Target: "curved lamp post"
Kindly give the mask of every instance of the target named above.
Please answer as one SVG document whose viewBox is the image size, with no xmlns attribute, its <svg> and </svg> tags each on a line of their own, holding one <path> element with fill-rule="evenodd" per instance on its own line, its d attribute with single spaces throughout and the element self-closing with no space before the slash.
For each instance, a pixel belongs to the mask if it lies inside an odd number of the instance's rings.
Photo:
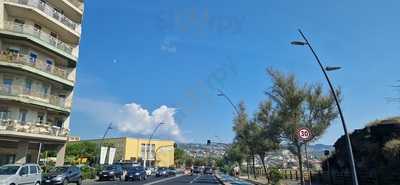
<svg viewBox="0 0 400 185">
<path fill-rule="evenodd" d="M 345 121 L 341 108 L 339 101 L 333 86 L 326 71 L 331 71 L 340 69 L 340 67 L 328 67 L 324 68 L 317 55 L 309 42 L 303 33 L 299 28 L 298 31 L 304 40 L 305 41 L 294 41 L 290 43 L 293 45 L 300 45 L 302 46 L 307 45 L 308 47 L 311 51 L 314 56 L 324 75 L 327 81 L 337 106 L 342 124 L 343 130 L 344 130 L 346 143 L 349 157 L 350 161 L 352 175 L 353 185 L 358 185 L 358 181 L 354 158 L 351 143 L 350 138 L 347 131 L 347 127 Z"/>
<path fill-rule="evenodd" d="M 222 90 L 218 89 L 217 97 L 218 96 L 220 96 L 225 98 L 231 105 L 235 111 L 238 117 L 240 115 L 238 110 L 236 106 L 235 105 L 231 100 Z"/>
<path fill-rule="evenodd" d="M 101 146 L 103 145 L 105 138 L 107 135 L 110 129 L 111 131 L 112 127 L 112 122 L 111 122 L 106 129 L 106 130 L 103 136 L 99 146 L 101 151 Z M 100 152 L 99 154 L 99 157 L 98 157 L 97 161 L 100 165 Z"/>
<path fill-rule="evenodd" d="M 147 158 L 148 159 L 149 159 L 149 155 L 151 147 L 150 146 L 152 145 L 150 145 L 152 138 L 153 137 L 155 133 L 161 125 L 165 124 L 166 123 L 160 122 L 155 128 L 149 138 L 148 142 L 148 146 L 146 151 L 146 155 L 145 157 L 143 166 L 146 167 Z M 149 166 L 150 168 L 151 164 L 149 161 Z M 146 150 L 146 145 L 145 148 Z"/>
</svg>

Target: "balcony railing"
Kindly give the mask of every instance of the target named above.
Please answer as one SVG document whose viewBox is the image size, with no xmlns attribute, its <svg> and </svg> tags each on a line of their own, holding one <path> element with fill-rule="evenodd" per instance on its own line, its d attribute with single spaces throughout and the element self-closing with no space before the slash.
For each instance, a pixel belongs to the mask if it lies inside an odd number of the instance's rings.
<svg viewBox="0 0 400 185">
<path fill-rule="evenodd" d="M 74 31 L 79 33 L 79 32 L 78 28 L 81 26 L 78 26 L 79 24 L 71 20 L 52 7 L 40 0 L 6 0 L 4 1 L 15 3 L 32 7 L 38 9 L 42 12 L 52 17 L 66 26 L 74 30 Z"/>
<path fill-rule="evenodd" d="M 53 65 L 48 64 L 45 62 L 41 60 L 35 59 L 30 59 L 29 55 L 17 54 L 11 53 L 7 51 L 0 51 L 0 61 L 11 63 L 26 65 L 40 70 L 49 74 L 51 74 L 62 78 L 68 80 L 68 74 L 67 70 Z"/>
<path fill-rule="evenodd" d="M 46 94 L 44 91 L 45 90 L 41 91 L 35 89 L 31 86 L 30 88 L 28 87 L 23 86 L 19 85 L 8 85 L 0 84 L 0 95 L 12 96 L 16 97 L 20 97 L 38 101 L 40 102 L 47 103 L 63 108 L 71 108 L 66 103 L 66 99 L 58 96 Z"/>
<path fill-rule="evenodd" d="M 26 133 L 36 134 L 54 136 L 62 137 L 66 137 L 70 134 L 69 133 L 70 130 L 66 128 L 61 128 L 53 125 L 34 123 L 23 123 L 20 121 L 15 120 L 11 120 L 7 119 L 9 120 L 0 120 L 0 130 L 12 131 Z"/>
<path fill-rule="evenodd" d="M 69 2 L 82 11 L 83 11 L 83 3 L 78 0 L 68 0 Z"/>
<path fill-rule="evenodd" d="M 39 39 L 44 42 L 51 45 L 52 46 L 65 52 L 68 54 L 72 55 L 73 48 L 72 46 L 61 41 L 47 33 L 42 31 L 38 30 L 31 25 L 21 24 L 8 21 L 9 22 L 5 22 L 4 27 L 5 30 L 13 32 L 20 33 L 35 37 L 35 38 Z"/>
</svg>

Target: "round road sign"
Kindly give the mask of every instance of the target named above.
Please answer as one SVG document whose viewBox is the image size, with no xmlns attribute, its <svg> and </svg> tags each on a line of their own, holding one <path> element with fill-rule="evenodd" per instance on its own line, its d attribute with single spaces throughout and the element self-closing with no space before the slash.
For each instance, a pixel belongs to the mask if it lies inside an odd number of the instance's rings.
<svg viewBox="0 0 400 185">
<path fill-rule="evenodd" d="M 303 127 L 302 128 L 298 128 L 297 131 L 297 136 L 300 140 L 307 141 L 312 139 L 312 133 L 310 129 Z"/>
</svg>

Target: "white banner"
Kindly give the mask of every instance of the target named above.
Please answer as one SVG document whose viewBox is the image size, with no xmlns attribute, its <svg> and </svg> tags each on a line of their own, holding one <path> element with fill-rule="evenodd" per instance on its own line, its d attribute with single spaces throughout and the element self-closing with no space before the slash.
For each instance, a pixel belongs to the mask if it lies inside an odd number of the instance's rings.
<svg viewBox="0 0 400 185">
<path fill-rule="evenodd" d="M 113 164 L 113 161 L 115 156 L 116 148 L 112 148 L 110 147 L 109 151 L 108 160 L 108 164 Z"/>
<path fill-rule="evenodd" d="M 104 164 L 105 162 L 106 157 L 107 153 L 108 147 L 101 147 L 100 160 L 100 164 Z"/>
</svg>

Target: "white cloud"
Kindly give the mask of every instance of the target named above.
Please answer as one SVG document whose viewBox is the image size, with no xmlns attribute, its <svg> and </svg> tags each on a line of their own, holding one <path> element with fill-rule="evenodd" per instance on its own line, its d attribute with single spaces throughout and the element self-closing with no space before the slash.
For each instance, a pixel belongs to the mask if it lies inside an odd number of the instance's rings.
<svg viewBox="0 0 400 185">
<path fill-rule="evenodd" d="M 176 109 L 163 105 L 151 112 L 151 113 L 140 105 L 134 102 L 123 105 L 116 104 L 111 102 L 97 101 L 88 99 L 76 98 L 74 108 L 77 112 L 81 112 L 90 116 L 96 121 L 104 123 L 113 122 L 114 128 L 122 132 L 130 135 L 147 136 L 151 134 L 156 126 L 160 123 L 165 123 L 157 130 L 157 135 L 169 138 L 172 138 L 179 141 L 184 141 L 181 131 L 175 119 Z"/>
</svg>

